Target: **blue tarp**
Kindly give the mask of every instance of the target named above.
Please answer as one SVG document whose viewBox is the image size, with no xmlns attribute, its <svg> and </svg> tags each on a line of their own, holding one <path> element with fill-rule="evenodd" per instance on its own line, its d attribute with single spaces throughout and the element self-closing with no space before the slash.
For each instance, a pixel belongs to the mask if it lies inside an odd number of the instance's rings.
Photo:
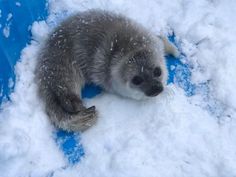
<svg viewBox="0 0 236 177">
<path fill-rule="evenodd" d="M 9 87 L 9 79 L 14 81 L 15 77 L 14 72 L 14 66 L 16 62 L 19 58 L 21 50 L 23 49 L 30 40 L 31 36 L 30 31 L 30 26 L 34 20 L 40 20 L 44 19 L 47 15 L 46 0 L 0 0 L 0 105 L 3 99 L 9 99 L 9 94 L 11 90 Z"/>
</svg>

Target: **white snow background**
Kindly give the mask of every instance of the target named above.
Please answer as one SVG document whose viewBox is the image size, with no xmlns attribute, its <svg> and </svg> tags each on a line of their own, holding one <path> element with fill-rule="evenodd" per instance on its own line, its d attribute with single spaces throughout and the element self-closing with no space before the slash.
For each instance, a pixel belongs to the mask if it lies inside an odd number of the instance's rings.
<svg viewBox="0 0 236 177">
<path fill-rule="evenodd" d="M 236 84 L 236 21 L 235 17 L 236 7 L 236 1 L 228 0 L 128 0 L 49 0 L 49 16 L 47 21 L 35 22 L 32 27 L 33 41 L 23 49 L 20 60 L 15 67 L 17 79 L 14 91 L 11 95 L 11 102 L 3 103 L 0 115 L 0 177 L 114 177 L 236 177 L 236 94 L 235 90 Z M 99 120 L 96 126 L 82 134 L 82 142 L 85 152 L 85 156 L 78 164 L 64 168 L 68 163 L 53 138 L 54 127 L 50 124 L 44 111 L 43 106 L 36 94 L 36 86 L 33 73 L 35 65 L 37 53 L 48 33 L 64 15 L 86 10 L 91 8 L 100 8 L 124 14 L 140 23 L 157 34 L 161 32 L 168 34 L 171 30 L 175 31 L 178 47 L 186 56 L 181 60 L 190 66 L 192 74 L 191 81 L 198 86 L 198 91 L 192 96 L 188 97 L 178 84 L 170 84 L 162 95 L 151 101 L 139 102 L 104 93 L 92 99 L 85 100 L 87 105 L 96 105 L 99 112 Z M 208 87 L 200 87 L 205 84 Z"/>
</svg>

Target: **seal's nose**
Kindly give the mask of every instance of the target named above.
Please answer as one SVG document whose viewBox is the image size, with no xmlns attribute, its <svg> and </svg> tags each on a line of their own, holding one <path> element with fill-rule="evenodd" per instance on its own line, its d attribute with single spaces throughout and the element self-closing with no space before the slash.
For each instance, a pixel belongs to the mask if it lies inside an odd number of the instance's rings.
<svg viewBox="0 0 236 177">
<path fill-rule="evenodd" d="M 154 84 L 153 84 L 147 92 L 146 95 L 152 97 L 156 96 L 162 92 L 164 88 L 163 89 L 163 85 L 159 82 Z"/>
</svg>

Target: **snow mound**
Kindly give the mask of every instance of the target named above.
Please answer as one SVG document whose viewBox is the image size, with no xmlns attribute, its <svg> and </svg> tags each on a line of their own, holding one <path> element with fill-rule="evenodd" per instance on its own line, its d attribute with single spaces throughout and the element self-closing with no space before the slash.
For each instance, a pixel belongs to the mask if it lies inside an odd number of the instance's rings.
<svg viewBox="0 0 236 177">
<path fill-rule="evenodd" d="M 40 176 L 71 177 L 75 176 L 98 177 L 141 177 L 145 176 L 152 177 L 181 177 L 185 176 L 198 177 L 231 177 L 236 176 L 236 101 L 235 82 L 236 68 L 235 58 L 236 54 L 235 18 L 236 1 L 230 0 L 201 0 L 197 1 L 177 0 L 170 1 L 156 0 L 132 0 L 128 1 L 120 0 L 93 0 L 89 1 L 83 0 L 78 1 L 70 0 L 49 0 L 49 16 L 47 21 L 35 22 L 32 27 L 33 40 L 22 52 L 20 59 L 15 68 L 17 78 L 14 91 L 11 95 L 11 102 L 3 103 L 0 115 L 0 166 L 1 176 L 6 177 L 31 176 L 36 177 Z M 98 124 L 80 136 L 86 154 L 78 164 L 70 166 L 55 141 L 54 133 L 55 129 L 49 122 L 45 113 L 41 102 L 36 93 L 36 85 L 34 81 L 34 70 L 37 53 L 46 36 L 58 22 L 67 16 L 78 11 L 83 11 L 90 8 L 100 8 L 124 14 L 141 23 L 156 34 L 162 33 L 167 34 L 174 30 L 176 35 L 176 42 L 185 56 L 181 58 L 181 62 L 185 63 L 191 73 L 189 82 L 195 86 L 194 92 L 189 95 L 184 92 L 181 78 L 177 77 L 181 70 L 177 67 L 170 67 L 177 73 L 173 84 L 169 84 L 165 92 L 157 98 L 144 102 L 124 99 L 117 96 L 104 93 L 92 99 L 84 99 L 87 106 L 95 105 L 99 112 L 99 119 Z"/>
</svg>

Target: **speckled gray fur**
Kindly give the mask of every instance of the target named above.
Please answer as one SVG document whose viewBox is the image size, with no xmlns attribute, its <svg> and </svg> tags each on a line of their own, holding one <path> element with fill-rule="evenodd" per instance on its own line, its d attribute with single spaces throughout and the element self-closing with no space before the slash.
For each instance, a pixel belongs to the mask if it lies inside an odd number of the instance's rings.
<svg viewBox="0 0 236 177">
<path fill-rule="evenodd" d="M 167 74 L 164 58 L 165 51 L 177 56 L 177 49 L 165 38 L 160 38 L 150 33 L 142 26 L 123 16 L 100 10 L 92 10 L 83 12 L 70 17 L 63 22 L 52 32 L 39 54 L 36 70 L 36 81 L 38 85 L 39 95 L 45 104 L 46 111 L 51 121 L 58 127 L 68 131 L 83 131 L 87 129 L 95 123 L 97 118 L 95 107 L 84 108 L 81 98 L 81 90 L 85 83 L 94 83 L 100 86 L 105 90 L 125 97 L 129 97 L 137 100 L 157 95 L 166 84 Z M 157 77 L 153 75 L 153 71 L 157 66 L 161 71 L 161 75 Z M 136 76 L 140 77 L 135 81 L 131 80 Z M 142 84 L 138 83 L 141 76 Z M 159 91 L 157 85 L 159 83 Z"/>
</svg>

